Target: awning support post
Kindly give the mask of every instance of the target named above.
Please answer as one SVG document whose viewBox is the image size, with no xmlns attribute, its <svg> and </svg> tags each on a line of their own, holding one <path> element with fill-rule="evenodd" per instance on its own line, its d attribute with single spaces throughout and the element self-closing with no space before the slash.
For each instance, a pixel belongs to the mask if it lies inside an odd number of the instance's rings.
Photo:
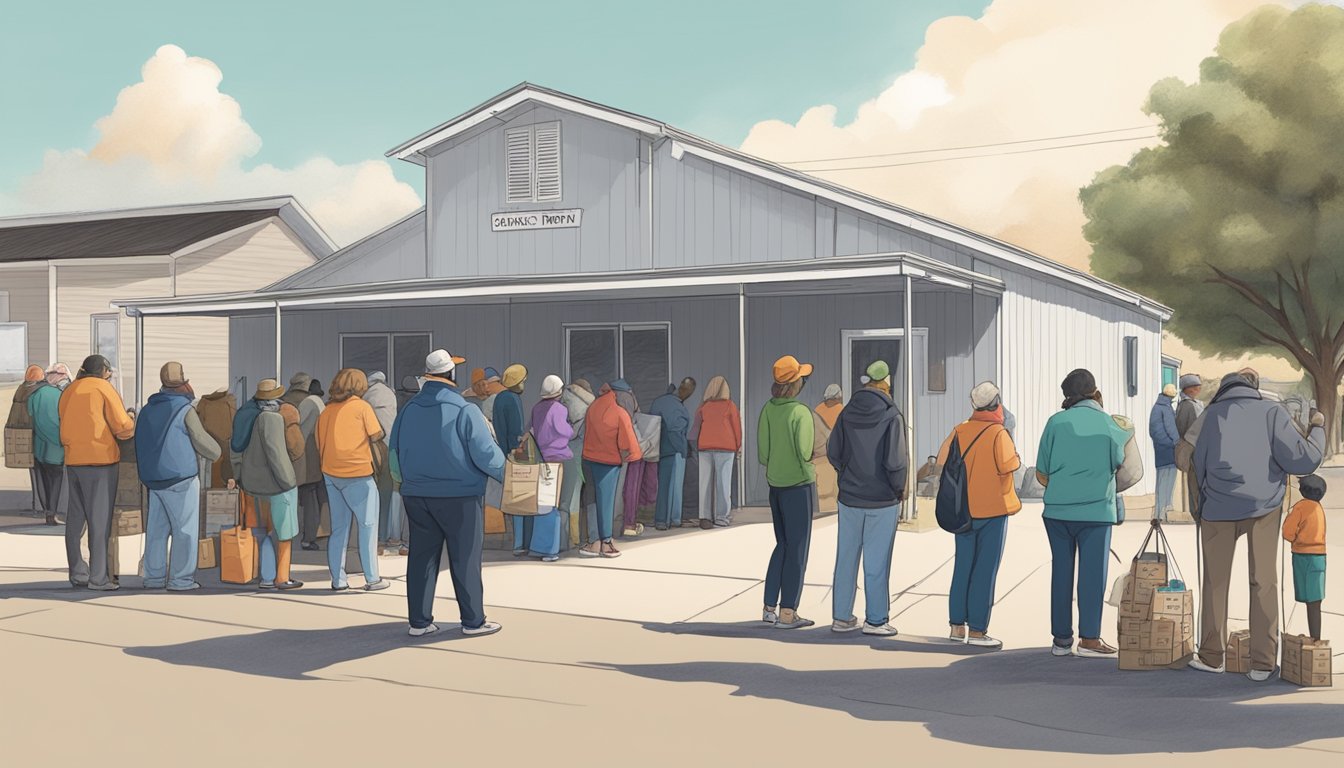
<svg viewBox="0 0 1344 768">
<path fill-rule="evenodd" d="M 913 480 L 916 468 L 914 438 L 915 431 L 914 396 L 914 374 L 913 367 L 915 362 L 913 328 L 913 277 L 907 272 L 904 277 L 903 318 L 904 358 L 904 389 L 903 406 L 906 429 L 907 478 L 906 485 L 906 503 L 902 505 L 900 519 L 909 521 L 915 519 L 915 490 Z"/>
<path fill-rule="evenodd" d="M 144 357 L 144 326 L 143 315 L 137 312 L 135 316 L 135 407 L 139 410 L 144 404 L 143 391 Z"/>
<path fill-rule="evenodd" d="M 738 300 L 739 330 L 739 395 L 742 406 L 739 412 L 742 433 L 745 441 L 747 419 L 746 352 L 746 305 L 744 284 L 739 284 Z M 746 507 L 745 486 L 745 475 L 747 464 L 744 451 L 738 471 L 738 507 Z"/>
<path fill-rule="evenodd" d="M 282 366 L 282 329 L 281 308 L 278 300 L 275 304 L 275 376 L 277 381 L 283 381 Z"/>
</svg>

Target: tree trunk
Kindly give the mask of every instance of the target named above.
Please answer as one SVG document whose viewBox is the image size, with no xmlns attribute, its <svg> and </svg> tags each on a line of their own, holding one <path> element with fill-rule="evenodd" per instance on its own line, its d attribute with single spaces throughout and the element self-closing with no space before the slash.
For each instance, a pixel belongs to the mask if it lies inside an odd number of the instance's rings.
<svg viewBox="0 0 1344 768">
<path fill-rule="evenodd" d="M 1337 390 L 1337 382 L 1332 381 L 1325 377 L 1312 377 L 1313 391 L 1317 409 L 1323 416 L 1325 420 L 1326 440 L 1326 454 L 1333 454 L 1335 450 L 1335 440 L 1340 431 L 1338 420 L 1338 406 L 1339 396 Z"/>
</svg>

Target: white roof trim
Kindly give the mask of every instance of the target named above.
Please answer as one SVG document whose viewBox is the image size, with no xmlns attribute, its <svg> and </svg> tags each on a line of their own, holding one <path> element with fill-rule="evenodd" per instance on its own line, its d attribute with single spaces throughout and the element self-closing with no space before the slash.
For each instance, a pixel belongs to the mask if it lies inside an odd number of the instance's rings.
<svg viewBox="0 0 1344 768">
<path fill-rule="evenodd" d="M 1072 270 L 1042 257 L 1032 257 L 986 236 L 971 234 L 952 225 L 905 213 L 832 188 L 826 185 L 807 181 L 771 169 L 768 165 L 745 160 L 692 143 L 673 141 L 672 153 L 688 153 L 709 161 L 832 201 L 908 228 L 968 247 L 1022 268 L 1043 274 L 1098 293 L 1136 308 L 1165 322 L 1170 319 L 1170 310 L 1137 294 L 1083 273 Z"/>
<path fill-rule="evenodd" d="M 974 287 L 1002 291 L 1002 281 L 912 254 L 902 253 L 863 257 L 827 267 L 824 261 L 791 262 L 788 269 L 760 271 L 680 271 L 658 270 L 626 274 L 609 279 L 526 282 L 506 279 L 467 285 L 437 284 L 443 281 L 405 281 L 371 285 L 371 292 L 348 293 L 350 286 L 273 293 L 228 294 L 180 299 L 171 298 L 116 300 L 112 304 L 143 315 L 201 314 L 234 311 L 338 305 L 390 303 L 400 301 L 525 296 L 555 294 L 759 284 L 807 281 L 826 281 L 906 275 L 968 290 Z"/>
<path fill-rule="evenodd" d="M 503 112 L 527 102 L 532 101 L 608 122 L 650 135 L 662 135 L 664 125 L 560 94 L 526 85 L 507 93 L 426 133 L 387 151 L 386 156 L 425 165 L 424 151 L 491 119 Z"/>
</svg>

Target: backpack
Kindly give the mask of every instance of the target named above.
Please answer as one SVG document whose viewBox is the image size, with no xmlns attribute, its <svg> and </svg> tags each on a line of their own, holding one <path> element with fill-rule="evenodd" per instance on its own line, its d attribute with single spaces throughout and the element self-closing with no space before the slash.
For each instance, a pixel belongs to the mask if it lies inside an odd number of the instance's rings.
<svg viewBox="0 0 1344 768">
<path fill-rule="evenodd" d="M 982 436 L 993 428 L 992 423 L 977 434 L 965 451 L 960 450 L 959 437 L 954 433 L 940 478 L 935 507 L 935 518 L 941 528 L 951 533 L 957 534 L 969 531 L 973 525 L 969 507 L 967 467 L 965 457 Z"/>
</svg>

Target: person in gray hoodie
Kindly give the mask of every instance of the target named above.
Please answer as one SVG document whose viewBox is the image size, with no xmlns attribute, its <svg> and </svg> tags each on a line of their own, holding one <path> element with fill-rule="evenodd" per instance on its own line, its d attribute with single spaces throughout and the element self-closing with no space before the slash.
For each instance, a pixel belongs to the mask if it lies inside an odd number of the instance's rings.
<svg viewBox="0 0 1344 768">
<path fill-rule="evenodd" d="M 362 399 L 372 407 L 376 418 L 383 430 L 385 445 L 396 417 L 398 405 L 397 395 L 387 383 L 386 373 L 379 371 L 374 371 L 367 375 L 368 389 Z M 378 529 L 379 553 L 390 544 L 389 539 L 393 486 L 392 477 L 385 461 L 375 477 L 379 495 L 379 518 Z M 399 540 L 393 548 L 397 549 L 400 544 Z"/>
<path fill-rule="evenodd" d="M 894 636 L 898 631 L 889 624 L 891 562 L 901 503 L 906 499 L 908 466 L 904 418 L 890 395 L 888 365 L 880 360 L 869 366 L 864 388 L 855 393 L 837 420 L 827 447 L 827 458 L 838 474 L 839 527 L 833 589 L 833 632 L 848 632 L 862 628 L 864 635 Z M 861 555 L 863 562 L 866 602 L 866 620 L 862 625 L 852 613 Z"/>
<path fill-rule="evenodd" d="M 290 380 L 290 388 L 280 400 L 295 407 L 299 413 L 299 425 L 305 447 L 304 453 L 294 464 L 301 524 L 300 529 L 301 546 L 305 550 L 318 550 L 317 540 L 320 527 L 322 502 L 325 492 L 316 440 L 316 427 L 318 419 L 325 407 L 321 397 L 309 392 L 313 379 L 308 373 L 298 372 Z"/>
<path fill-rule="evenodd" d="M 1184 438 L 1193 444 L 1192 466 L 1199 492 L 1200 538 L 1205 563 L 1202 588 L 1202 625 L 1198 656 L 1189 663 L 1197 671 L 1223 673 L 1229 587 L 1237 540 L 1246 535 L 1249 551 L 1251 681 L 1262 682 L 1273 676 L 1278 652 L 1279 587 L 1276 560 L 1281 512 L 1289 475 L 1311 475 L 1322 463 L 1325 449 L 1324 417 L 1313 411 L 1307 436 L 1298 431 L 1286 409 L 1279 403 L 1267 400 L 1260 394 L 1258 374 L 1249 368 L 1223 378 L 1216 396 Z"/>
</svg>

